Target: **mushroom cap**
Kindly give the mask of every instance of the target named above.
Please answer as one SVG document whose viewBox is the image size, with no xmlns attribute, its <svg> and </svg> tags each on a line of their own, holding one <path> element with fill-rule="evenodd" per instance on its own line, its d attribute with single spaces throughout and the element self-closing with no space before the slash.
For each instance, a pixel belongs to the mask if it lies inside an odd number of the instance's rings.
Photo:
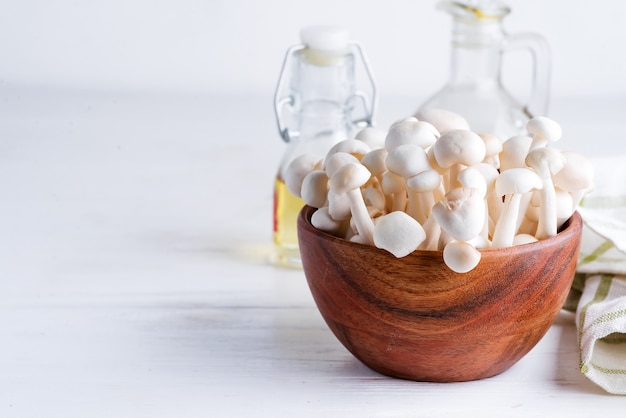
<svg viewBox="0 0 626 418">
<path fill-rule="evenodd" d="M 520 167 L 522 168 L 512 168 L 501 172 L 495 182 L 495 188 L 498 196 L 503 196 L 513 194 L 526 193 L 534 189 L 541 189 L 543 186 L 541 179 L 534 171 L 528 168 Z"/>
<path fill-rule="evenodd" d="M 331 190 L 338 194 L 344 194 L 351 190 L 358 189 L 370 179 L 371 174 L 367 168 L 361 164 L 350 163 L 341 167 L 334 173 L 330 179 L 329 184 Z"/>
<path fill-rule="evenodd" d="M 404 178 L 410 177 L 430 168 L 426 151 L 418 146 L 410 144 L 405 144 L 397 147 L 388 152 L 385 163 L 388 170 Z"/>
<path fill-rule="evenodd" d="M 532 137 L 526 136 L 514 136 L 502 143 L 502 150 L 500 154 L 500 168 L 502 171 L 514 168 L 524 167 L 526 155 L 527 155 L 533 141 Z"/>
<path fill-rule="evenodd" d="M 480 171 L 472 166 L 464 169 L 459 173 L 458 178 L 459 183 L 465 188 L 476 189 L 478 193 L 481 197 L 485 197 L 487 190 L 487 182 L 481 171 Z"/>
<path fill-rule="evenodd" d="M 316 228 L 323 231 L 333 234 L 339 231 L 341 227 L 341 223 L 333 219 L 330 215 L 328 207 L 321 207 L 312 214 L 311 219 L 311 224 Z"/>
<path fill-rule="evenodd" d="M 565 165 L 565 158 L 560 151 L 554 148 L 544 147 L 540 147 L 534 149 L 529 152 L 525 160 L 526 165 L 535 170 L 541 178 L 548 178 L 562 170 Z"/>
<path fill-rule="evenodd" d="M 322 167 L 325 171 L 327 176 L 331 178 L 338 169 L 347 164 L 354 163 L 359 165 L 359 159 L 352 154 L 340 151 L 331 154 L 326 157 L 323 162 Z"/>
<path fill-rule="evenodd" d="M 301 197 L 301 188 L 304 177 L 310 172 L 320 167 L 323 157 L 313 154 L 303 154 L 296 157 L 289 163 L 285 172 L 284 182 L 289 192 L 298 197 Z"/>
<path fill-rule="evenodd" d="M 462 116 L 452 111 L 436 108 L 427 108 L 425 109 L 420 109 L 416 114 L 417 119 L 431 123 L 442 135 L 445 131 L 461 129 L 462 130 L 470 130 L 469 122 Z"/>
<path fill-rule="evenodd" d="M 405 186 L 406 184 L 404 178 L 390 171 L 384 173 L 381 186 L 385 194 L 391 194 L 400 193 L 405 191 Z"/>
<path fill-rule="evenodd" d="M 485 220 L 485 204 L 483 199 L 475 189 L 454 188 L 446 194 L 445 199 L 435 204 L 432 209 L 432 213 L 436 220 L 443 230 L 456 240 L 463 241 L 469 241 L 480 233 L 483 228 Z"/>
<path fill-rule="evenodd" d="M 593 185 L 594 171 L 593 166 L 587 158 L 578 153 L 570 151 L 563 151 L 562 154 L 565 159 L 565 164 L 563 168 L 553 176 L 553 180 L 556 187 L 569 192 L 580 191 L 589 189 Z"/>
<path fill-rule="evenodd" d="M 493 165 L 486 163 L 478 163 L 480 164 L 473 165 L 472 168 L 480 172 L 485 180 L 488 190 L 494 185 L 496 180 L 500 173 Z"/>
<path fill-rule="evenodd" d="M 427 151 L 427 155 L 428 157 L 429 163 L 432 169 L 436 170 L 439 174 L 444 175 L 448 172 L 448 170 L 441 167 L 438 164 L 434 154 L 434 147 L 430 147 Z"/>
<path fill-rule="evenodd" d="M 560 139 L 562 135 L 562 130 L 560 125 L 556 121 L 544 116 L 535 116 L 527 122 L 526 128 L 529 133 L 533 135 L 533 138 L 543 139 L 549 141 L 556 141 Z"/>
<path fill-rule="evenodd" d="M 530 234 L 522 233 L 523 234 L 518 234 L 514 236 L 513 243 L 514 246 L 518 245 L 522 245 L 530 243 L 537 242 L 538 240 L 536 237 Z"/>
<path fill-rule="evenodd" d="M 457 164 L 470 166 L 482 162 L 485 157 L 486 150 L 484 142 L 478 134 L 468 130 L 453 130 L 445 132 L 433 145 L 434 156 L 439 166 L 445 169 Z"/>
<path fill-rule="evenodd" d="M 436 189 L 440 186 L 441 182 L 441 177 L 438 172 L 432 169 L 428 169 L 421 172 L 416 175 L 406 179 L 406 185 L 407 189 L 418 193 L 432 191 Z"/>
<path fill-rule="evenodd" d="M 379 148 L 372 150 L 363 156 L 361 162 L 371 173 L 373 175 L 377 176 L 387 171 L 387 168 L 385 162 L 388 153 L 385 148 Z"/>
<path fill-rule="evenodd" d="M 385 209 L 386 199 L 384 194 L 379 187 L 367 187 L 363 189 L 363 197 L 365 202 L 367 206 L 371 206 L 376 208 L 382 211 Z"/>
<path fill-rule="evenodd" d="M 482 133 L 478 135 L 482 138 L 485 144 L 486 152 L 487 157 L 499 154 L 502 150 L 503 147 L 502 142 L 499 137 L 493 134 L 487 133 Z"/>
<path fill-rule="evenodd" d="M 301 190 L 301 197 L 305 204 L 317 208 L 319 208 L 325 205 L 327 199 L 328 185 L 328 178 L 326 174 L 323 170 L 313 170 L 303 178 Z"/>
<path fill-rule="evenodd" d="M 475 268 L 481 260 L 481 254 L 474 246 L 469 243 L 461 241 L 451 241 L 443 248 L 443 255 L 444 263 L 453 271 L 457 273 L 465 273 Z"/>
<path fill-rule="evenodd" d="M 364 142 L 360 140 L 356 139 L 347 139 L 339 142 L 332 146 L 327 153 L 327 157 L 337 152 L 343 152 L 348 153 L 353 155 L 359 159 L 366 154 L 371 150 L 369 146 Z"/>
<path fill-rule="evenodd" d="M 371 126 L 367 126 L 360 131 L 355 135 L 355 139 L 362 141 L 368 145 L 371 150 L 383 148 L 385 144 L 385 139 L 388 131 L 382 129 Z"/>
<path fill-rule="evenodd" d="M 375 224 L 373 236 L 374 238 L 374 245 L 378 248 L 388 251 L 398 258 L 403 257 L 415 251 L 418 247 L 426 238 L 426 234 L 422 226 L 414 219 L 406 213 L 402 211 L 394 211 L 382 216 L 378 217 Z"/>
<path fill-rule="evenodd" d="M 350 202 L 348 196 L 345 194 L 336 194 L 333 190 L 329 189 L 327 194 L 328 206 L 329 215 L 336 221 L 341 221 L 345 220 L 350 219 L 352 215 L 350 207 Z"/>
<path fill-rule="evenodd" d="M 572 195 L 568 192 L 558 188 L 555 188 L 556 205 L 557 207 L 556 213 L 557 219 L 565 221 L 570 217 L 575 209 L 573 200 Z"/>
<path fill-rule="evenodd" d="M 439 133 L 435 127 L 429 123 L 412 118 L 406 119 L 392 124 L 387 134 L 385 141 L 385 148 L 390 151 L 401 145 L 412 144 L 422 148 L 426 148 L 434 144 L 439 136 Z"/>
</svg>

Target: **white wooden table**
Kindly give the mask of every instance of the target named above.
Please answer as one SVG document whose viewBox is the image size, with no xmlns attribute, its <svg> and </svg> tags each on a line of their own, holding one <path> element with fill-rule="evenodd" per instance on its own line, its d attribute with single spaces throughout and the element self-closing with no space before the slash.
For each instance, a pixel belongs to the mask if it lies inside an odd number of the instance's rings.
<svg viewBox="0 0 626 418">
<path fill-rule="evenodd" d="M 312 301 L 302 271 L 279 268 L 267 262 L 271 247 L 271 210 L 273 177 L 283 149 L 274 125 L 270 97 L 218 97 L 210 95 L 65 91 L 61 89 L 29 89 L 4 85 L 0 89 L 0 417 L 201 417 L 218 416 L 319 417 L 412 416 L 507 417 L 590 416 L 624 406 L 624 398 L 607 395 L 578 372 L 577 337 L 572 315 L 563 314 L 536 348 L 506 373 L 483 381 L 449 384 L 411 382 L 384 377 L 363 366 L 341 346 L 326 327 Z M 555 99 L 552 116 L 564 125 L 565 135 L 561 149 L 577 149 L 593 155 L 626 151 L 622 138 L 626 123 L 618 111 L 625 101 Z M 381 97 L 381 127 L 407 114 L 419 102 Z M 619 108 L 606 115 L 601 110 L 615 105 Z"/>
</svg>

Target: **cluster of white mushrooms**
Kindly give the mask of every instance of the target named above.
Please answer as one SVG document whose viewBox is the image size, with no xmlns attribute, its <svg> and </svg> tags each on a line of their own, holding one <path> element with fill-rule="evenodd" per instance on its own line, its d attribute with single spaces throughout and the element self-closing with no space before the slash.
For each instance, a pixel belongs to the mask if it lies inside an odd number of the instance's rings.
<svg viewBox="0 0 626 418">
<path fill-rule="evenodd" d="M 445 264 L 452 270 L 459 273 L 470 271 L 480 262 L 481 254 L 478 249 L 506 247 L 528 243 L 553 236 L 576 209 L 582 198 L 593 186 L 593 170 L 589 161 L 578 153 L 561 151 L 549 145 L 561 137 L 561 126 L 547 117 L 535 117 L 526 124 L 528 135 L 515 136 L 503 141 L 491 134 L 478 134 L 471 131 L 466 120 L 459 115 L 443 110 L 433 109 L 422 114 L 396 122 L 386 131 L 371 127 L 365 128 L 354 138 L 337 143 L 325 156 L 305 154 L 294 159 L 287 169 L 285 181 L 290 192 L 302 198 L 307 205 L 317 208 L 310 221 L 316 228 L 352 241 L 375 246 L 388 251 L 397 257 L 403 257 L 417 250 L 442 250 Z"/>
</svg>

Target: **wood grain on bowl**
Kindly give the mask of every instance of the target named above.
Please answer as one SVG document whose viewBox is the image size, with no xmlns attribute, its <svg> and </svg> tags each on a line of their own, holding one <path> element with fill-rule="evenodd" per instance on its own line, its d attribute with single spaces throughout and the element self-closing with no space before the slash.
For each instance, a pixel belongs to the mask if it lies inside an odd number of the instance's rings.
<svg viewBox="0 0 626 418">
<path fill-rule="evenodd" d="M 305 207 L 300 214 L 298 221 L 299 246 L 306 279 L 318 308 L 329 327 L 342 344 L 358 359 L 371 368 L 386 375 L 413 380 L 445 382 L 473 380 L 496 375 L 508 369 L 530 351 L 548 330 L 563 305 L 574 276 L 580 245 L 582 222 L 579 214 L 575 213 L 557 236 L 534 243 L 512 247 L 483 250 L 480 263 L 473 271 L 460 274 L 452 271 L 444 264 L 441 251 L 418 251 L 400 259 L 383 250 L 338 238 L 315 229 L 309 222 L 315 208 Z"/>
</svg>

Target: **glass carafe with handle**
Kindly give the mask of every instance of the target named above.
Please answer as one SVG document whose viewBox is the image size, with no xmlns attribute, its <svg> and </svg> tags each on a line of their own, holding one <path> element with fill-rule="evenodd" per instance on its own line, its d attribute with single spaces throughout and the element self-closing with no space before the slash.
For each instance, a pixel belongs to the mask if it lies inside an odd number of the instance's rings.
<svg viewBox="0 0 626 418">
<path fill-rule="evenodd" d="M 438 3 L 438 8 L 449 13 L 453 19 L 451 48 L 450 77 L 445 86 L 421 105 L 416 114 L 418 119 L 425 109 L 436 108 L 448 110 L 459 114 L 467 119 L 472 130 L 479 133 L 489 133 L 497 135 L 503 141 L 512 136 L 524 133 L 525 124 L 532 116 L 546 115 L 548 106 L 550 70 L 550 57 L 548 44 L 542 36 L 534 33 L 507 34 L 504 30 L 502 22 L 504 17 L 510 13 L 510 8 L 504 4 L 496 1 L 465 2 L 444 0 Z M 507 52 L 521 48 L 529 51 L 532 58 L 531 74 L 532 88 L 526 103 L 522 103 L 506 90 L 502 81 L 502 58 Z"/>
</svg>

